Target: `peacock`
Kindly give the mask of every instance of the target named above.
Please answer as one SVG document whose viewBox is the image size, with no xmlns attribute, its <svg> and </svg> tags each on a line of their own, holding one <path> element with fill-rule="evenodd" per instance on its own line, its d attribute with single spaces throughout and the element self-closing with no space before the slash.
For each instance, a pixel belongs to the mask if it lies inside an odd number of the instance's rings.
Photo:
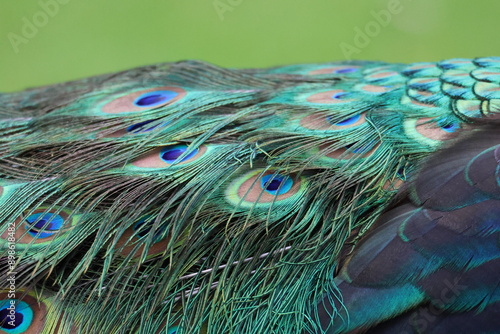
<svg viewBox="0 0 500 334">
<path fill-rule="evenodd" d="M 164 63 L 18 92 L 0 94 L 0 317 L 1 333 L 261 334 L 406 333 L 500 333 L 500 105 L 500 58 L 485 57 L 404 64 L 369 61 L 350 61 L 282 66 L 264 69 L 227 69 L 199 61 Z"/>
</svg>

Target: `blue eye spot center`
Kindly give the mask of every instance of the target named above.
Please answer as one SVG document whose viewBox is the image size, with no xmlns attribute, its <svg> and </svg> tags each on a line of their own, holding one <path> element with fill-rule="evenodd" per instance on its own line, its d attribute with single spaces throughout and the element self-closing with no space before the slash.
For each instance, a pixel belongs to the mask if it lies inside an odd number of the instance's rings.
<svg viewBox="0 0 500 334">
<path fill-rule="evenodd" d="M 167 334 L 176 334 L 179 328 L 178 326 L 174 326 L 174 327 L 169 328 L 167 332 Z"/>
<path fill-rule="evenodd" d="M 148 223 L 144 221 L 142 222 L 136 223 L 133 228 L 136 231 L 140 231 L 136 233 L 136 234 L 137 237 L 141 238 L 145 236 L 150 232 L 151 228 L 151 226 L 147 226 L 148 224 Z M 146 225 L 145 227 L 143 226 Z"/>
<path fill-rule="evenodd" d="M 188 160 L 194 157 L 199 151 L 199 149 L 194 149 L 179 161 L 176 160 L 188 150 L 188 146 L 184 144 L 177 144 L 175 145 L 167 146 L 162 149 L 160 153 L 160 156 L 163 161 L 170 164 L 183 162 Z"/>
<path fill-rule="evenodd" d="M 131 125 L 132 126 L 127 127 L 126 131 L 129 132 L 136 133 L 147 132 L 152 130 L 159 126 L 158 124 L 155 124 L 148 127 L 147 124 L 154 122 L 156 120 L 149 120 L 147 121 L 146 121 Z"/>
<path fill-rule="evenodd" d="M 32 214 L 25 218 L 27 225 L 28 232 L 33 236 L 37 236 L 40 238 L 45 238 L 54 235 L 57 231 L 61 229 L 64 223 L 64 218 L 60 215 L 48 212 L 48 213 L 41 212 Z"/>
<path fill-rule="evenodd" d="M 340 99 L 346 96 L 348 94 L 345 92 L 338 92 L 334 94 L 330 97 L 333 99 Z"/>
<path fill-rule="evenodd" d="M 371 143 L 354 148 L 352 147 L 356 145 L 353 143 L 354 144 L 349 144 L 344 147 L 351 152 L 356 154 L 365 153 L 369 152 L 374 146 L 376 144 L 372 143 Z"/>
<path fill-rule="evenodd" d="M 164 104 L 174 99 L 177 95 L 179 94 L 173 91 L 163 90 L 165 91 L 158 91 L 148 92 L 141 95 L 134 101 L 134 104 L 139 107 L 152 107 Z"/>
<path fill-rule="evenodd" d="M 452 133 L 458 130 L 461 127 L 456 123 L 438 123 L 441 129 L 449 133 Z"/>
<path fill-rule="evenodd" d="M 335 73 L 342 74 L 355 72 L 359 69 L 352 67 L 351 68 L 347 68 L 339 69 L 334 71 Z"/>
<path fill-rule="evenodd" d="M 262 189 L 269 193 L 273 195 L 281 195 L 287 193 L 291 189 L 293 185 L 293 181 L 290 177 L 277 174 L 270 174 L 262 177 L 261 180 L 261 185 Z"/>
<path fill-rule="evenodd" d="M 0 310 L 0 328 L 7 329 L 7 330 L 14 329 L 18 327 L 22 324 L 23 320 L 23 315 L 20 313 L 14 311 L 13 313 L 8 309 L 4 309 Z"/>
<path fill-rule="evenodd" d="M 332 124 L 332 125 L 341 126 L 346 126 L 354 124 L 360 120 L 361 116 L 360 114 L 356 115 L 355 115 L 349 118 L 339 122 L 334 122 L 332 121 L 332 117 L 330 116 L 327 117 L 328 122 Z"/>
<path fill-rule="evenodd" d="M 26 302 L 14 299 L 8 299 L 6 300 L 0 300 L 0 328 L 6 330 L 17 330 L 13 333 L 21 333 L 27 330 L 31 324 L 33 317 L 33 311 Z"/>
<path fill-rule="evenodd" d="M 153 222 L 149 220 L 150 216 L 143 218 L 136 223 L 134 224 L 133 229 L 135 231 L 139 231 L 134 235 L 138 238 L 142 238 L 148 235 L 151 230 L 153 226 Z M 164 230 L 164 228 L 157 228 L 153 236 L 153 242 L 158 242 Z"/>
</svg>

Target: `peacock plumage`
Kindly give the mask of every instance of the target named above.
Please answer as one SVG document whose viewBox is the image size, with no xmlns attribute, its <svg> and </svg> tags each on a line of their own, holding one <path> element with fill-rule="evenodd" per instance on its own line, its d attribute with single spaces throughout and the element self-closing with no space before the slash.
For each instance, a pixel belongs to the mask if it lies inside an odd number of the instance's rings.
<svg viewBox="0 0 500 334">
<path fill-rule="evenodd" d="M 325 333 L 494 333 L 500 330 L 500 177 L 500 58 L 477 58 L 405 65 L 358 61 L 287 66 L 265 69 L 226 69 L 195 61 L 161 64 L 21 92 L 0 94 L 0 282 L 0 329 L 5 333 L 193 333 L 292 334 Z"/>
</svg>

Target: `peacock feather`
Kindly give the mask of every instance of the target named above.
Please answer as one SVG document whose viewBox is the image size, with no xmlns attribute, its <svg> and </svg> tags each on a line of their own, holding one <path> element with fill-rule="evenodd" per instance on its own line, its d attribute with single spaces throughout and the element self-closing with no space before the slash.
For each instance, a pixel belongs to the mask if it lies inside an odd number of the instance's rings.
<svg viewBox="0 0 500 334">
<path fill-rule="evenodd" d="M 161 64 L 21 92 L 0 94 L 0 282 L 0 328 L 6 333 L 219 333 L 339 333 L 350 332 L 391 333 L 464 332 L 495 332 L 500 313 L 498 266 L 500 221 L 499 154 L 500 58 L 450 59 L 436 63 L 394 64 L 358 61 L 286 66 L 267 69 L 226 69 L 196 61 Z M 447 284 L 458 279 L 465 288 L 448 301 L 436 302 Z M 431 304 L 440 312 L 431 320 L 419 315 Z"/>
</svg>

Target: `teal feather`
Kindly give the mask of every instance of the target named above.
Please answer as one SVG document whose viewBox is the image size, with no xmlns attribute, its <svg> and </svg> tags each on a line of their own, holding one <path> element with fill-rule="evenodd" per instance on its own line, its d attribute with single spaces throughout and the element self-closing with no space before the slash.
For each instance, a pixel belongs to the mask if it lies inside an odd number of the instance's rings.
<svg viewBox="0 0 500 334">
<path fill-rule="evenodd" d="M 5 332 L 21 329 L 25 333 L 337 333 L 398 325 L 409 309 L 422 307 L 434 292 L 433 277 L 448 275 L 444 270 L 461 270 L 471 278 L 470 272 L 489 269 L 499 246 L 485 243 L 482 238 L 497 238 L 498 226 L 485 216 L 476 233 L 458 230 L 459 237 L 420 243 L 417 226 L 434 231 L 434 222 L 426 220 L 430 197 L 421 175 L 436 173 L 441 181 L 453 176 L 437 164 L 434 168 L 420 167 L 427 156 L 442 158 L 442 147 L 457 151 L 457 175 L 470 158 L 460 139 L 497 121 L 483 118 L 499 111 L 499 58 L 478 58 L 406 65 L 359 61 L 285 66 L 266 69 L 235 70 L 194 61 L 154 65 L 21 92 L 0 94 L 0 242 L 2 267 L 0 277 L 4 283 L 13 269 L 16 273 L 17 298 L 35 310 L 36 324 L 0 325 Z M 498 189 L 467 176 L 460 190 L 442 194 L 451 200 L 437 203 L 432 209 L 453 217 L 482 212 L 498 201 Z M 499 293 L 492 288 L 494 281 L 480 282 L 443 309 L 451 314 L 481 309 L 494 314 Z M 396 241 L 416 246 L 388 264 L 381 260 Z M 13 225 L 16 242 L 15 262 L 9 262 L 9 229 Z M 443 318 L 436 328 L 449 328 L 449 318 Z M 7 283 L 0 302 L 10 300 Z M 472 142 L 491 143 L 478 137 L 470 136 Z M 478 181 L 482 191 L 468 191 Z M 457 251 L 458 241 L 469 245 Z M 388 211 L 403 200 L 406 204 Z M 492 299 L 479 304 L 479 298 Z"/>
</svg>

